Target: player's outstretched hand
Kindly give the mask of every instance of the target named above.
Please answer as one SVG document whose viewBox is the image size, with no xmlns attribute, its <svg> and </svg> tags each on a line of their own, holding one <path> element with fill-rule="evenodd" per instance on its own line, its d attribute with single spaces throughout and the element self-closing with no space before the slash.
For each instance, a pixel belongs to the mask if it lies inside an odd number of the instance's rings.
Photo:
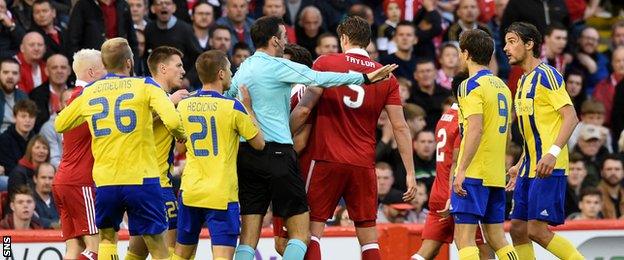
<svg viewBox="0 0 624 260">
<path fill-rule="evenodd" d="M 465 189 L 463 187 L 463 183 L 465 179 L 465 173 L 458 172 L 458 173 L 455 177 L 454 181 L 453 182 L 453 190 L 457 195 L 462 196 L 462 197 L 467 195 L 467 193 Z"/>
<path fill-rule="evenodd" d="M 509 180 L 507 184 L 506 183 L 505 191 L 513 191 L 515 188 L 515 186 L 519 169 L 519 166 L 515 165 L 508 169 L 507 174 L 509 176 Z"/>
<path fill-rule="evenodd" d="M 190 93 L 185 89 L 180 89 L 175 92 L 170 96 L 170 100 L 176 105 L 182 100 L 190 96 Z"/>
<path fill-rule="evenodd" d="M 391 72 L 398 68 L 398 65 L 394 64 L 389 64 L 391 65 L 386 65 L 370 73 L 366 74 L 369 80 L 373 83 L 377 82 L 386 78 L 390 75 Z"/>
<path fill-rule="evenodd" d="M 246 85 L 241 85 L 240 87 L 239 85 L 239 90 L 241 97 L 241 101 L 246 108 L 248 109 L 252 109 L 252 102 L 251 98 L 249 94 L 248 87 L 247 89 Z"/>
<path fill-rule="evenodd" d="M 408 176 L 406 180 L 407 187 L 407 191 L 403 194 L 403 200 L 406 202 L 410 202 L 414 200 L 416 195 L 417 188 L 416 187 L 416 181 L 413 175 L 408 174 Z"/>
<path fill-rule="evenodd" d="M 553 170 L 556 162 L 556 157 L 549 153 L 546 153 L 538 162 L 536 169 L 537 177 L 542 178 L 546 178 L 550 176 L 551 176 Z"/>
<path fill-rule="evenodd" d="M 446 203 L 445 208 L 441 210 L 437 210 L 438 215 L 441 217 L 438 221 L 442 222 L 443 221 L 444 221 L 449 217 L 450 213 L 450 199 L 447 199 Z"/>
</svg>

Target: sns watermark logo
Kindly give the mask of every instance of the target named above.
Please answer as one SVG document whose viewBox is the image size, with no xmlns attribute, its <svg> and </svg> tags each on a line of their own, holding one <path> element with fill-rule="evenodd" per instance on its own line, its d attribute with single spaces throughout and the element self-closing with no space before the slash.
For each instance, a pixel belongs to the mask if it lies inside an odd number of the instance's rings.
<svg viewBox="0 0 624 260">
<path fill-rule="evenodd" d="M 3 253 L 3 257 L 12 257 L 11 244 L 11 236 L 3 236 L 3 240 L 2 241 L 3 245 L 2 247 Z"/>
</svg>

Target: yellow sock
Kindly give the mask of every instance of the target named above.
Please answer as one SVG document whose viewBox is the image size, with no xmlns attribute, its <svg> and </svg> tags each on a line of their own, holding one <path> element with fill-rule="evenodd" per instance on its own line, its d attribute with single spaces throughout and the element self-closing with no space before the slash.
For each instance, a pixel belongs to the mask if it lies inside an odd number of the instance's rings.
<svg viewBox="0 0 624 260">
<path fill-rule="evenodd" d="M 141 256 L 131 252 L 132 251 L 128 251 L 126 255 L 125 260 L 144 260 L 148 257 L 146 256 Z"/>
<path fill-rule="evenodd" d="M 466 247 L 459 250 L 459 259 L 462 260 L 479 260 L 479 251 L 478 247 L 474 246 L 468 246 L 470 247 Z"/>
<path fill-rule="evenodd" d="M 500 260 L 519 260 L 519 257 L 517 253 L 512 245 L 508 245 L 496 251 L 496 254 Z"/>
<path fill-rule="evenodd" d="M 100 243 L 98 247 L 98 258 L 101 259 L 119 259 L 119 257 L 117 253 L 117 245 L 115 244 L 110 244 Z"/>
<path fill-rule="evenodd" d="M 172 253 L 172 257 L 171 260 L 186 260 L 186 259 L 179 256 L 174 253 L 173 255 Z"/>
<path fill-rule="evenodd" d="M 515 249 L 519 258 L 520 259 L 525 260 L 534 260 L 535 256 L 532 242 L 515 246 Z"/>
<path fill-rule="evenodd" d="M 559 258 L 565 260 L 580 260 L 585 259 L 576 248 L 566 239 L 556 234 L 548 244 L 546 249 Z"/>
</svg>

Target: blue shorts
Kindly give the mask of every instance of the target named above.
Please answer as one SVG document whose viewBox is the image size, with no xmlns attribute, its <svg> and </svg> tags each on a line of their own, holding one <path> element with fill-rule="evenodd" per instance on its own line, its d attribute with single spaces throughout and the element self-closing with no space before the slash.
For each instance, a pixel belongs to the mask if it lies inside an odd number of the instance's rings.
<svg viewBox="0 0 624 260">
<path fill-rule="evenodd" d="M 96 188 L 95 204 L 96 220 L 96 224 L 99 229 L 103 229 L 112 228 L 117 231 L 126 211 L 128 215 L 128 222 L 129 232 L 131 236 L 144 235 L 153 235 L 162 233 L 167 227 L 165 211 L 163 205 L 162 190 L 158 177 L 154 178 L 145 178 L 143 185 L 124 185 L 104 186 Z"/>
<path fill-rule="evenodd" d="M 212 245 L 227 246 L 236 247 L 238 237 L 240 233 L 240 211 L 238 202 L 232 202 L 228 204 L 227 210 L 220 210 L 187 206 L 183 204 L 181 193 L 179 199 L 178 227 L 177 234 L 177 242 L 184 245 L 194 245 L 198 243 L 200 232 L 205 221 L 209 230 Z"/>
<path fill-rule="evenodd" d="M 565 198 L 567 178 L 564 171 L 560 169 L 555 169 L 552 176 L 545 178 L 538 178 L 518 177 L 513 195 L 512 211 L 510 217 L 512 219 L 525 220 L 523 221 L 536 220 L 546 222 L 550 225 L 554 226 L 563 224 L 565 220 Z"/>
<path fill-rule="evenodd" d="M 484 224 L 496 224 L 504 222 L 505 212 L 505 193 L 504 188 L 496 187 L 487 187 L 482 185 L 482 179 L 467 178 L 464 180 L 463 187 L 467 193 L 465 197 L 458 196 L 455 192 L 451 192 L 451 205 L 450 209 L 456 223 L 461 224 L 478 224 L 480 222 Z"/>
<path fill-rule="evenodd" d="M 164 187 L 163 189 L 162 187 L 163 194 L 163 198 L 167 215 L 166 213 L 168 224 L 168 228 L 169 230 L 176 229 L 177 227 L 178 204 L 178 202 L 172 187 Z"/>
</svg>

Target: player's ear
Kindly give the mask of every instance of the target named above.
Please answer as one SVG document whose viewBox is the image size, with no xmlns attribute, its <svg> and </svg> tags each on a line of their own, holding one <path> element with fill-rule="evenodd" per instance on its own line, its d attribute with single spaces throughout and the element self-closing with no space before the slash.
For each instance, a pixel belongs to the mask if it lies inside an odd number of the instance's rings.
<svg viewBox="0 0 624 260">
<path fill-rule="evenodd" d="M 530 51 L 534 46 L 534 41 L 530 40 L 531 41 L 527 41 L 525 44 L 525 47 L 527 51 Z"/>
</svg>

